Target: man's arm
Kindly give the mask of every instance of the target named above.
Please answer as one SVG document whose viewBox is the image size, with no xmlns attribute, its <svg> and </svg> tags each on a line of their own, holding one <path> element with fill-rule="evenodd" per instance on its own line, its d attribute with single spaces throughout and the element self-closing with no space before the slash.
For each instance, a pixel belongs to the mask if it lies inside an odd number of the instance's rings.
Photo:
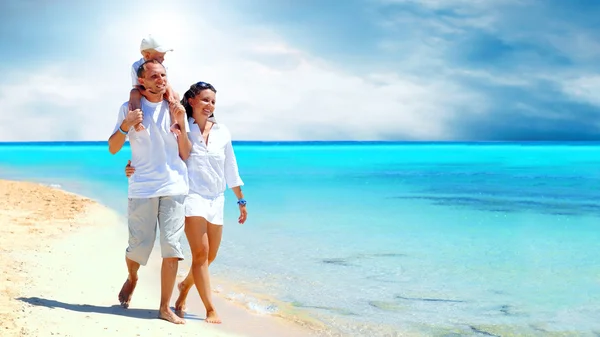
<svg viewBox="0 0 600 337">
<path fill-rule="evenodd" d="M 108 139 L 109 151 L 111 154 L 115 154 L 120 151 L 124 144 L 128 133 L 132 126 L 142 121 L 143 117 L 141 110 L 137 109 L 133 111 L 128 111 L 127 107 L 125 106 L 120 109 L 118 120 L 113 133 Z"/>
<path fill-rule="evenodd" d="M 127 133 L 121 130 L 129 130 L 129 126 L 127 125 L 125 121 L 123 121 L 116 132 L 113 133 L 108 140 L 109 147 L 109 151 L 111 154 L 115 154 L 122 149 L 127 137 Z"/>
</svg>

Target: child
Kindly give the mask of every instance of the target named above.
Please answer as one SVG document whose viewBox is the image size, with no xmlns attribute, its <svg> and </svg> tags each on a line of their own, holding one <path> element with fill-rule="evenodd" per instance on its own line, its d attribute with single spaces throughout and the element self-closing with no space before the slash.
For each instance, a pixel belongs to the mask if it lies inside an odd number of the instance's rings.
<svg viewBox="0 0 600 337">
<path fill-rule="evenodd" d="M 149 60 L 154 59 L 162 63 L 164 62 L 165 55 L 169 51 L 173 51 L 173 49 L 168 48 L 161 44 L 151 34 L 141 40 L 140 51 L 142 55 L 141 59 L 133 63 L 132 68 L 132 83 L 133 87 L 130 92 L 129 103 L 129 110 L 141 109 L 141 103 L 142 93 L 144 89 L 138 82 L 137 71 L 140 65 Z M 176 92 L 175 93 L 169 83 L 167 81 L 167 89 L 164 98 L 170 103 L 179 102 L 179 98 Z M 176 128 L 174 118 L 171 113 L 170 117 L 172 126 L 171 130 L 175 132 Z M 145 127 L 140 123 L 134 127 L 136 131 L 142 130 Z"/>
</svg>

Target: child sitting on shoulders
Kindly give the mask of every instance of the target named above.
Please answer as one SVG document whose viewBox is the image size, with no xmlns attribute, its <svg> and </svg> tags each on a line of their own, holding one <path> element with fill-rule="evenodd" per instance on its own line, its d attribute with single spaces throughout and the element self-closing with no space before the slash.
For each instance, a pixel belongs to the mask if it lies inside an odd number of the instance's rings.
<svg viewBox="0 0 600 337">
<path fill-rule="evenodd" d="M 141 59 L 133 63 L 132 68 L 132 83 L 133 87 L 130 92 L 129 101 L 129 110 L 141 109 L 141 102 L 142 94 L 145 89 L 138 81 L 137 74 L 138 68 L 145 62 L 153 59 L 163 63 L 167 52 L 173 50 L 158 42 L 156 38 L 151 35 L 149 35 L 141 40 L 140 51 L 142 55 Z M 173 103 L 179 102 L 179 96 L 172 88 L 168 81 L 167 83 L 167 88 L 164 97 L 170 104 Z M 170 113 L 171 127 L 172 132 L 176 132 L 176 125 L 174 117 Z M 145 127 L 140 123 L 133 127 L 137 131 L 141 130 Z"/>
</svg>

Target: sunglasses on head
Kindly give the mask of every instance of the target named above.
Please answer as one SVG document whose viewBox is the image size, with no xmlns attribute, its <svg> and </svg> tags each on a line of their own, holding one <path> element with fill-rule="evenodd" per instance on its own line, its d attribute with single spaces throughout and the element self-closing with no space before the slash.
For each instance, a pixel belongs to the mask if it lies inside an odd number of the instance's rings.
<svg viewBox="0 0 600 337">
<path fill-rule="evenodd" d="M 209 89 L 215 92 L 216 92 L 216 90 L 211 84 L 206 82 L 201 81 L 196 83 L 196 86 L 201 88 L 204 89 Z"/>
</svg>

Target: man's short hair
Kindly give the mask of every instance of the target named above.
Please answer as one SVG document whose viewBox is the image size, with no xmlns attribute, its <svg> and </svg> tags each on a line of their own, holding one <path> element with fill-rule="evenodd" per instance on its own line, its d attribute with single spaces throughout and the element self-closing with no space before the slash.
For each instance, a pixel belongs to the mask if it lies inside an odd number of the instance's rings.
<svg viewBox="0 0 600 337">
<path fill-rule="evenodd" d="M 160 61 L 153 59 L 150 60 L 146 61 L 139 66 L 137 70 L 137 77 L 139 78 L 143 78 L 145 74 L 146 68 L 145 70 L 145 65 L 151 63 L 155 64 L 159 64 L 164 67 Z"/>
</svg>

